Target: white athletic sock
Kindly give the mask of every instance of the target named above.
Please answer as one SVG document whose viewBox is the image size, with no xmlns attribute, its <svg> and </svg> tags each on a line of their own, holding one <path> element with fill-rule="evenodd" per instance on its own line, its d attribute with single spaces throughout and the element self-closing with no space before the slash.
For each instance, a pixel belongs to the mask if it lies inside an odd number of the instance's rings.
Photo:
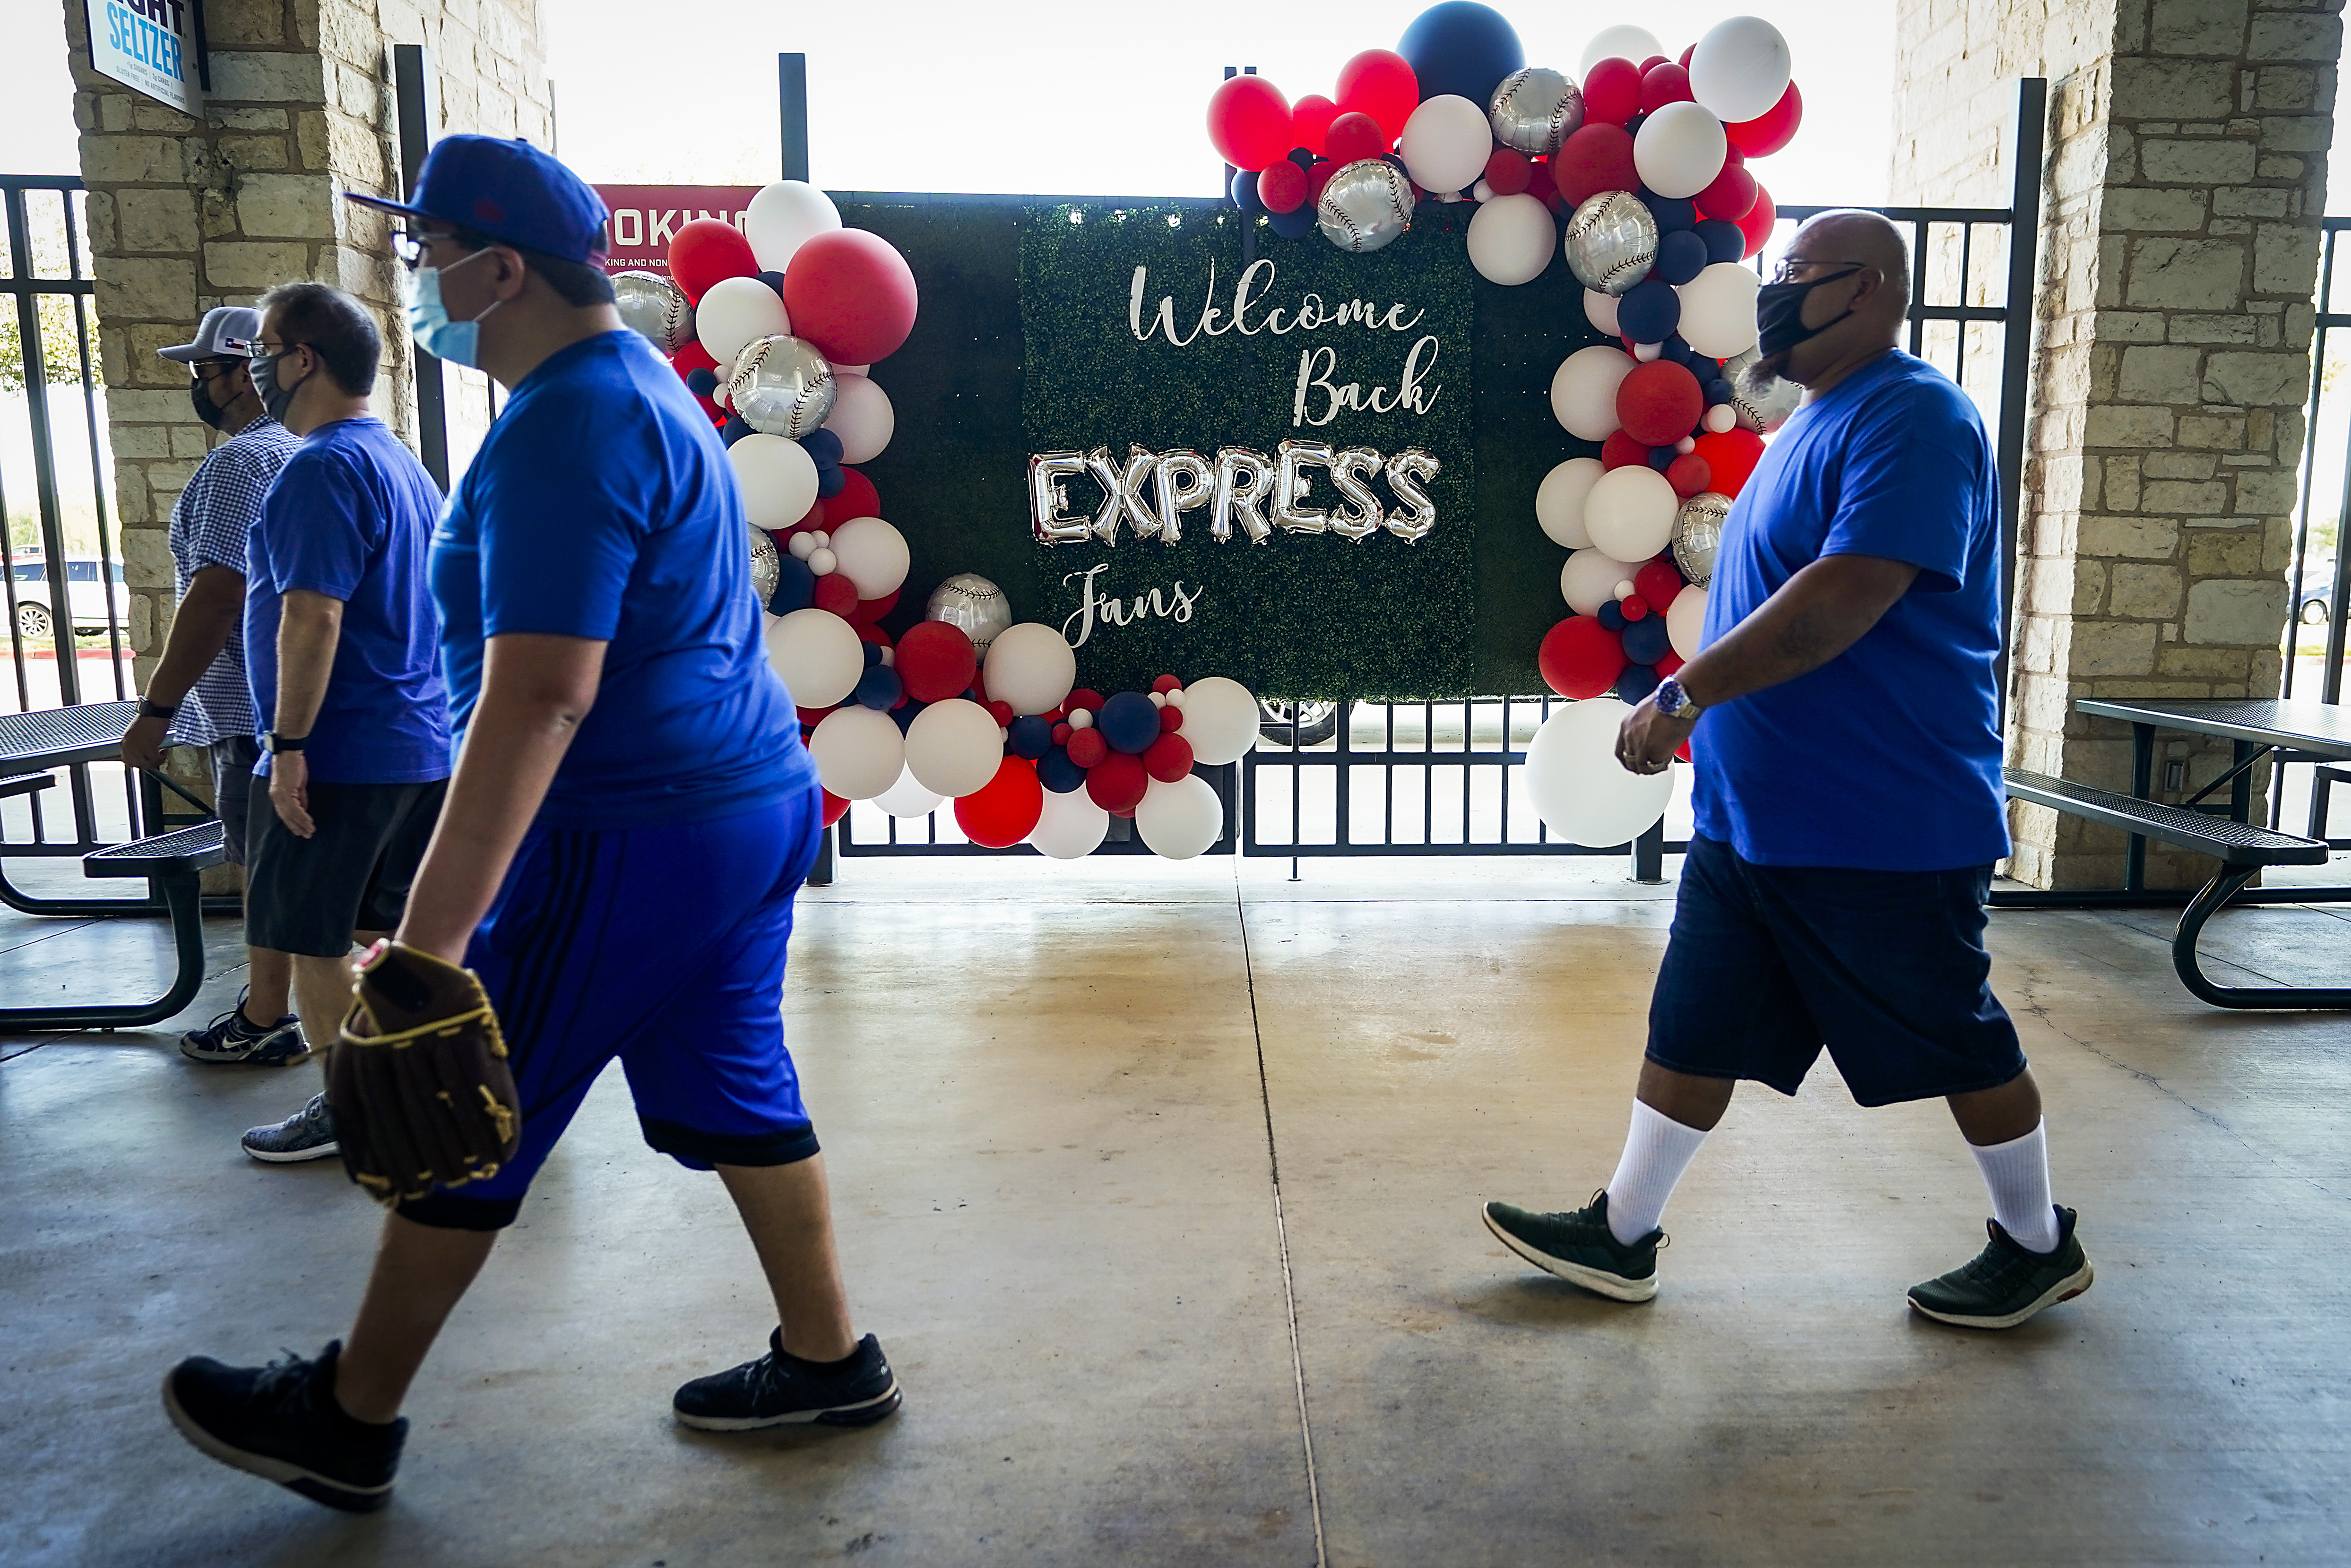
<svg viewBox="0 0 2351 1568">
<path fill-rule="evenodd" d="M 1607 1186 L 1607 1224 L 1617 1242 L 1627 1245 L 1656 1228 L 1673 1189 L 1708 1135 L 1708 1132 L 1687 1126 L 1635 1099 L 1626 1139 L 1617 1169 Z"/>
<path fill-rule="evenodd" d="M 2045 1254 L 2055 1249 L 2060 1237 L 2053 1203 L 2048 1168 L 2044 1121 L 2027 1134 L 1992 1146 L 1970 1145 L 1989 1190 L 1994 1218 L 2017 1243 L 2030 1251 Z"/>
</svg>

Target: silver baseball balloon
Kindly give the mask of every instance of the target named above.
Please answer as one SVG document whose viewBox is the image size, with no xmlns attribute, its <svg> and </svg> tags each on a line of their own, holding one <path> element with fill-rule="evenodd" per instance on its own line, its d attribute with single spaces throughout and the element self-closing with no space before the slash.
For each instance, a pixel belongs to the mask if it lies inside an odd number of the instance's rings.
<svg viewBox="0 0 2351 1568">
<path fill-rule="evenodd" d="M 1383 523 L 1389 532 L 1414 544 L 1429 532 L 1437 519 L 1436 507 L 1423 486 L 1441 470 L 1440 460 L 1424 449 L 1407 447 L 1388 458 L 1384 470 L 1391 489 L 1399 503 L 1398 509 L 1389 513 Z"/>
<path fill-rule="evenodd" d="M 1594 194 L 1577 207 L 1565 227 L 1562 248 L 1572 272 L 1585 287 L 1617 296 L 1624 295 L 1647 276 L 1656 262 L 1658 236 L 1656 221 L 1646 206 L 1630 192 L 1615 191 Z"/>
<path fill-rule="evenodd" d="M 1276 465 L 1264 453 L 1244 447 L 1219 447 L 1217 459 L 1209 534 L 1216 542 L 1224 543 L 1233 538 L 1236 521 L 1251 543 L 1265 544 L 1273 531 L 1261 508 L 1272 492 Z"/>
<path fill-rule="evenodd" d="M 1382 472 L 1383 455 L 1373 448 L 1355 446 L 1337 450 L 1330 468 L 1332 486 L 1346 506 L 1330 512 L 1327 525 L 1332 533 L 1359 543 L 1378 529 L 1385 518 L 1384 509 L 1366 481 Z"/>
<path fill-rule="evenodd" d="M 748 531 L 751 586 L 758 603 L 764 609 L 772 598 L 778 583 L 779 569 L 779 553 L 770 535 L 765 530 L 751 527 Z"/>
<path fill-rule="evenodd" d="M 964 573 L 950 577 L 935 588 L 926 603 L 925 619 L 954 624 L 967 633 L 978 653 L 984 656 L 993 640 L 1012 624 L 1011 610 L 1005 593 L 990 580 L 977 574 Z"/>
<path fill-rule="evenodd" d="M 624 325 L 650 340 L 666 357 L 694 340 L 691 305 L 683 290 L 668 278 L 643 270 L 624 270 L 611 277 L 616 306 Z"/>
<path fill-rule="evenodd" d="M 1716 492 L 1702 492 L 1685 500 L 1677 510 L 1671 538 L 1671 551 L 1677 567 L 1692 585 L 1705 588 L 1710 580 L 1724 525 L 1732 505 L 1730 498 Z"/>
<path fill-rule="evenodd" d="M 1732 388 L 1732 405 L 1740 424 L 1756 433 L 1766 434 L 1778 430 L 1802 403 L 1805 390 L 1801 386 L 1760 370 L 1761 350 L 1752 346 L 1724 362 L 1724 374 Z"/>
<path fill-rule="evenodd" d="M 1507 76 L 1495 89 L 1489 103 L 1489 119 L 1495 139 L 1503 145 L 1527 154 L 1541 156 L 1556 152 L 1565 139 L 1583 125 L 1585 107 L 1579 86 L 1562 73 L 1544 68 L 1528 68 Z"/>
<path fill-rule="evenodd" d="M 798 439 L 820 428 L 833 408 L 838 388 L 831 366 L 813 346 L 795 337 L 778 335 L 755 340 L 739 352 L 728 379 L 729 400 L 737 413 L 757 432 Z"/>
<path fill-rule="evenodd" d="M 1404 172 L 1384 159 L 1364 159 L 1340 166 L 1331 176 L 1318 202 L 1315 217 L 1322 235 L 1341 249 L 1363 254 L 1381 249 L 1408 230 L 1413 204 L 1411 184 Z"/>
</svg>

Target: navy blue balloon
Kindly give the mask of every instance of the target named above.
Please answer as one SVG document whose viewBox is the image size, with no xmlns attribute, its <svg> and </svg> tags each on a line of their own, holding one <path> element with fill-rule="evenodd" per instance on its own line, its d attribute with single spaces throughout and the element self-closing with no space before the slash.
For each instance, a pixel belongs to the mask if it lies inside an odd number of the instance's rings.
<svg viewBox="0 0 2351 1568">
<path fill-rule="evenodd" d="M 1094 717 L 1105 743 L 1113 750 L 1139 756 L 1162 734 L 1158 708 L 1142 693 L 1123 691 L 1108 698 Z"/>
<path fill-rule="evenodd" d="M 853 699 L 861 705 L 872 708 L 888 710 L 904 695 L 903 683 L 893 668 L 877 664 L 870 666 L 860 678 L 853 691 Z"/>
<path fill-rule="evenodd" d="M 1012 755 L 1033 760 L 1041 759 L 1051 747 L 1051 725 L 1037 715 L 1016 717 L 1008 727 L 1008 748 Z"/>
<path fill-rule="evenodd" d="M 1645 112 L 1633 114 L 1625 120 L 1624 128 L 1628 135 L 1637 135 L 1638 131 L 1649 116 Z"/>
<path fill-rule="evenodd" d="M 1622 633 L 1629 623 L 1626 620 L 1618 602 L 1613 599 L 1603 603 L 1596 614 L 1596 618 L 1605 630 Z"/>
<path fill-rule="evenodd" d="M 1740 261 L 1745 249 L 1744 235 L 1737 224 L 1727 220 L 1706 219 L 1698 222 L 1693 230 L 1707 246 L 1710 264 Z"/>
<path fill-rule="evenodd" d="M 1698 221 L 1694 202 L 1686 198 L 1669 198 L 1654 193 L 1644 188 L 1637 193 L 1638 198 L 1649 210 L 1661 234 L 1691 230 Z"/>
<path fill-rule="evenodd" d="M 781 617 L 812 604 L 815 576 L 803 560 L 778 549 L 778 585 L 767 602 L 769 612 Z"/>
<path fill-rule="evenodd" d="M 1257 171 L 1241 170 L 1235 172 L 1230 182 L 1228 193 L 1233 204 L 1245 214 L 1252 216 L 1266 214 L 1267 210 L 1259 193 Z"/>
<path fill-rule="evenodd" d="M 754 433 L 751 426 L 737 414 L 731 414 L 720 433 L 726 444 L 730 446 L 736 442 Z"/>
<path fill-rule="evenodd" d="M 1313 232 L 1316 226 L 1316 216 L 1313 204 L 1303 204 L 1290 213 L 1270 214 L 1269 225 L 1274 234 L 1285 239 L 1300 239 Z"/>
<path fill-rule="evenodd" d="M 1302 171 L 1311 170 L 1312 164 L 1316 160 L 1315 154 L 1309 149 L 1302 147 L 1296 147 L 1288 154 L 1288 158 Z"/>
<path fill-rule="evenodd" d="M 1650 466 L 1661 473 L 1665 472 L 1680 454 L 1677 447 L 1673 445 L 1665 445 L 1650 448 L 1647 460 Z"/>
<path fill-rule="evenodd" d="M 818 495 L 820 498 L 829 498 L 840 493 L 846 486 L 845 473 L 838 465 L 820 465 L 818 469 Z"/>
<path fill-rule="evenodd" d="M 910 700 L 902 705 L 887 711 L 903 732 L 909 728 L 915 716 L 929 705 Z"/>
<path fill-rule="evenodd" d="M 706 367 L 698 367 L 687 372 L 684 382 L 690 391 L 702 397 L 709 398 L 717 388 L 718 381 L 715 371 Z"/>
<path fill-rule="evenodd" d="M 840 465 L 844 448 L 838 434 L 828 429 L 820 428 L 799 439 L 800 444 L 820 469 Z"/>
<path fill-rule="evenodd" d="M 1656 254 L 1656 274 L 1669 285 L 1683 285 L 1694 280 L 1708 263 L 1708 252 L 1704 241 L 1687 229 L 1661 234 Z"/>
<path fill-rule="evenodd" d="M 884 650 L 881 644 L 868 642 L 863 643 L 863 660 L 865 667 L 870 669 L 882 664 Z"/>
<path fill-rule="evenodd" d="M 1497 10 L 1471 0 L 1447 0 L 1423 12 L 1407 27 L 1395 50 L 1413 67 L 1423 101 L 1440 95 L 1458 95 L 1485 109 L 1500 80 L 1525 67 L 1524 47 L 1511 25 Z"/>
<path fill-rule="evenodd" d="M 758 280 L 766 284 L 781 298 L 784 286 L 784 273 L 780 270 L 765 270 L 757 274 Z"/>
<path fill-rule="evenodd" d="M 1619 330 L 1636 343 L 1661 343 L 1675 333 L 1681 317 L 1680 298 L 1670 285 L 1655 277 L 1646 279 L 1621 297 L 1616 309 Z"/>
<path fill-rule="evenodd" d="M 1037 777 L 1045 789 L 1061 794 L 1069 794 L 1083 788 L 1087 771 L 1070 758 L 1065 747 L 1054 745 L 1037 762 Z"/>
<path fill-rule="evenodd" d="M 1677 334 L 1668 337 L 1660 346 L 1660 359 L 1694 370 L 1700 362 L 1700 356 Z M 1706 367 L 1710 372 L 1714 368 L 1713 361 L 1706 361 Z"/>
<path fill-rule="evenodd" d="M 1733 400 L 1734 392 L 1729 381 L 1719 376 L 1703 383 L 1702 390 L 1708 407 L 1731 403 Z"/>
<path fill-rule="evenodd" d="M 1625 657 L 1635 664 L 1654 665 L 1668 653 L 1671 647 L 1662 607 L 1652 607 L 1651 612 L 1641 620 L 1628 622 L 1622 632 Z"/>
<path fill-rule="evenodd" d="M 1619 679 L 1614 689 L 1616 695 L 1625 702 L 1636 704 L 1655 691 L 1661 678 L 1653 666 L 1635 664 L 1628 665 Z"/>
</svg>

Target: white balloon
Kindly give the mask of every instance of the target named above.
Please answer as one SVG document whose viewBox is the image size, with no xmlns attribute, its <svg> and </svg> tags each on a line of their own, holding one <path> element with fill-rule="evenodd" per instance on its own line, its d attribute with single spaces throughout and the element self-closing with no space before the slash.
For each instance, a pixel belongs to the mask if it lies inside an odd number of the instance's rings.
<svg viewBox="0 0 2351 1568">
<path fill-rule="evenodd" d="M 810 734 L 809 749 L 824 788 L 835 795 L 851 800 L 872 799 L 892 789 L 904 768 L 904 739 L 896 724 L 885 712 L 852 704 L 827 715 Z"/>
<path fill-rule="evenodd" d="M 762 270 L 787 270 L 791 257 L 809 237 L 843 226 L 838 209 L 824 192 L 800 181 L 785 181 L 769 183 L 755 194 L 746 211 L 743 228 Z"/>
<path fill-rule="evenodd" d="M 1710 433 L 1720 434 L 1729 432 L 1739 422 L 1735 407 L 1731 404 L 1718 404 L 1708 408 L 1702 417 L 1703 427 Z"/>
<path fill-rule="evenodd" d="M 1554 712 L 1537 732 L 1527 752 L 1526 784 L 1538 813 L 1551 832 L 1571 842 L 1604 849 L 1630 842 L 1661 818 L 1673 794 L 1673 770 L 1646 775 L 1630 773 L 1615 759 L 1614 747 L 1621 724 L 1632 709 L 1621 701 L 1604 697 L 1572 703 Z"/>
<path fill-rule="evenodd" d="M 1692 101 L 1667 104 L 1648 116 L 1635 138 L 1634 161 L 1643 184 L 1656 194 L 1677 198 L 1695 197 L 1721 173 L 1729 146 L 1721 120 Z"/>
<path fill-rule="evenodd" d="M 1185 687 L 1184 723 L 1180 732 L 1191 745 L 1197 763 L 1215 765 L 1237 762 L 1255 746 L 1259 735 L 1260 713 L 1258 699 L 1241 684 L 1221 675 L 1196 679 Z"/>
<path fill-rule="evenodd" d="M 1625 58 L 1637 68 L 1646 59 L 1667 54 L 1655 35 L 1636 26 L 1619 25 L 1608 27 L 1594 35 L 1585 47 L 1579 65 L 1579 75 L 1587 74 L 1598 60 L 1609 57 Z"/>
<path fill-rule="evenodd" d="M 775 290 L 755 277 L 725 278 L 708 287 L 695 306 L 694 319 L 698 340 L 722 367 L 731 367 L 747 344 L 767 337 L 791 334 L 789 315 Z"/>
<path fill-rule="evenodd" d="M 873 797 L 873 803 L 893 818 L 907 819 L 926 816 L 945 803 L 946 798 L 927 789 L 904 766 L 895 782 Z"/>
<path fill-rule="evenodd" d="M 1076 860 L 1092 852 L 1105 839 L 1111 820 L 1108 811 L 1094 802 L 1082 787 L 1065 794 L 1046 790 L 1039 823 L 1026 841 L 1047 857 L 1061 860 Z"/>
<path fill-rule="evenodd" d="M 1457 95 L 1444 94 L 1425 99 L 1407 120 L 1397 145 L 1407 172 L 1423 189 L 1436 193 L 1457 193 L 1480 177 L 1494 147 L 1492 131 L 1485 107 Z"/>
<path fill-rule="evenodd" d="M 1676 653 L 1685 660 L 1692 659 L 1703 649 L 1703 631 L 1708 594 L 1707 588 L 1692 585 L 1684 588 L 1667 609 L 1666 621 L 1670 644 Z"/>
<path fill-rule="evenodd" d="M 862 464 L 878 455 L 887 445 L 894 429 L 894 410 L 886 393 L 866 375 L 844 376 L 836 371 L 835 405 L 822 426 L 835 434 L 842 443 L 841 463 L 851 465 Z"/>
<path fill-rule="evenodd" d="M 898 529 L 880 517 L 853 518 L 831 534 L 828 548 L 834 559 L 835 570 L 849 578 L 861 600 L 878 600 L 897 590 L 906 578 L 910 560 L 909 546 Z"/>
<path fill-rule="evenodd" d="M 984 787 L 995 777 L 1003 761 L 1003 731 L 987 709 L 966 698 L 952 698 L 925 706 L 905 731 L 905 767 L 925 788 L 950 799 L 967 795 Z"/>
<path fill-rule="evenodd" d="M 833 551 L 822 546 L 817 546 L 804 559 L 813 574 L 820 577 L 830 575 L 837 570 L 838 560 Z"/>
<path fill-rule="evenodd" d="M 1154 779 L 1135 812 L 1135 828 L 1147 847 L 1165 859 L 1184 860 L 1196 856 L 1213 845 L 1223 831 L 1223 804 L 1215 788 L 1196 775 L 1188 775 L 1171 783 Z"/>
<path fill-rule="evenodd" d="M 1778 104 L 1792 78 L 1792 55 L 1785 39 L 1775 26 L 1760 17 L 1744 16 L 1729 18 L 1710 29 L 1695 46 L 1688 65 L 1689 83 L 1694 99 L 1725 122 L 1734 123 L 1756 119 Z"/>
<path fill-rule="evenodd" d="M 769 661 L 797 706 L 812 708 L 829 707 L 848 698 L 865 669 L 862 642 L 848 621 L 831 612 L 810 607 L 768 621 L 764 632 Z"/>
<path fill-rule="evenodd" d="M 1619 561 L 1638 562 L 1651 559 L 1668 546 L 1680 501 L 1671 484 L 1658 472 L 1646 464 L 1633 464 L 1606 472 L 1592 487 L 1584 506 L 1583 523 L 1593 546 Z"/>
<path fill-rule="evenodd" d="M 1469 261 L 1481 277 L 1499 285 L 1519 287 L 1541 276 L 1560 245 L 1556 222 L 1540 199 L 1522 193 L 1496 197 L 1482 203 L 1468 226 L 1466 242 Z"/>
<path fill-rule="evenodd" d="M 1598 458 L 1580 457 L 1564 461 L 1552 469 L 1540 485 L 1535 502 L 1536 518 L 1547 538 L 1572 550 L 1590 548 L 1593 543 L 1585 529 L 1583 517 L 1586 497 L 1604 471 Z"/>
<path fill-rule="evenodd" d="M 1583 292 L 1583 308 L 1588 320 L 1595 329 L 1613 337 L 1621 335 L 1618 316 L 1619 297 L 1602 290 L 1587 288 Z"/>
<path fill-rule="evenodd" d="M 1586 441 L 1603 441 L 1620 427 L 1615 406 L 1619 385 L 1636 362 L 1617 347 L 1596 344 L 1578 350 L 1562 361 L 1552 380 L 1550 396 L 1554 417 L 1568 433 Z"/>
<path fill-rule="evenodd" d="M 1562 567 L 1561 590 L 1564 600 L 1577 614 L 1595 615 L 1602 606 L 1614 599 L 1616 585 L 1637 573 L 1637 565 L 1610 557 L 1594 547 L 1576 550 Z"/>
<path fill-rule="evenodd" d="M 987 696 L 1009 704 L 1017 715 L 1040 715 L 1059 705 L 1073 687 L 1076 675 L 1076 655 L 1059 629 L 1042 622 L 1021 622 L 998 634 L 987 650 L 983 679 Z"/>
<path fill-rule="evenodd" d="M 1758 338 L 1756 301 L 1761 281 L 1752 269 L 1735 261 L 1708 265 L 1692 281 L 1677 287 L 1682 310 L 1677 330 L 1697 352 L 1710 359 L 1729 359 L 1754 346 Z"/>
<path fill-rule="evenodd" d="M 757 433 L 738 438 L 726 451 L 742 496 L 747 521 L 753 527 L 774 531 L 790 528 L 805 517 L 817 498 L 819 479 L 815 463 L 799 443 L 781 436 Z"/>
</svg>

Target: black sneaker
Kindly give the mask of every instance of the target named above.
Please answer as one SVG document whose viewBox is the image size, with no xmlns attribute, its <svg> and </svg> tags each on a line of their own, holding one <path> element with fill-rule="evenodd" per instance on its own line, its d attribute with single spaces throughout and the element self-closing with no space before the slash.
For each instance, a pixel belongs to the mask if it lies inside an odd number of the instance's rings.
<svg viewBox="0 0 2351 1568">
<path fill-rule="evenodd" d="M 2019 1245 L 1996 1220 L 1988 1220 L 1989 1244 L 1973 1260 L 1955 1270 L 1911 1288 L 1907 1297 L 1910 1305 L 1921 1313 L 1945 1322 L 1981 1329 L 2005 1329 L 2019 1325 L 2048 1307 L 2085 1293 L 2094 1281 L 2095 1272 L 2076 1236 L 2076 1210 L 2058 1206 L 2059 1244 L 2048 1254 L 2034 1253 Z"/>
<path fill-rule="evenodd" d="M 893 1415 L 902 1403 L 901 1392 L 875 1336 L 868 1333 L 839 1367 L 820 1367 L 782 1353 L 779 1329 L 770 1333 L 770 1352 L 758 1360 L 683 1385 L 674 1396 L 674 1410 L 682 1424 L 707 1431 L 743 1431 L 798 1423 L 861 1427 Z"/>
<path fill-rule="evenodd" d="M 1489 1229 L 1515 1253 L 1553 1275 L 1609 1298 L 1628 1301 L 1649 1301 L 1656 1293 L 1656 1251 L 1667 1241 L 1663 1230 L 1656 1229 L 1631 1244 L 1616 1242 L 1606 1223 L 1607 1193 L 1603 1188 L 1586 1207 L 1572 1212 L 1537 1213 L 1496 1201 L 1485 1204 L 1480 1213 Z"/>
<path fill-rule="evenodd" d="M 286 1015 L 271 1024 L 256 1025 L 245 1018 L 243 1009 L 250 991 L 242 991 L 235 1007 L 216 1018 L 203 1030 L 189 1031 L 182 1036 L 181 1051 L 184 1056 L 201 1062 L 278 1066 L 302 1060 L 310 1053 L 295 1015 Z"/>
<path fill-rule="evenodd" d="M 349 1511 L 367 1513 L 388 1504 L 408 1423 L 403 1417 L 384 1425 L 359 1421 L 336 1404 L 331 1391 L 341 1342 L 334 1341 L 313 1361 L 292 1354 L 265 1367 L 232 1367 L 208 1357 L 190 1357 L 166 1375 L 162 1396 L 167 1414 L 182 1434 L 201 1451 L 222 1462 L 281 1484 L 318 1502 Z"/>
</svg>

